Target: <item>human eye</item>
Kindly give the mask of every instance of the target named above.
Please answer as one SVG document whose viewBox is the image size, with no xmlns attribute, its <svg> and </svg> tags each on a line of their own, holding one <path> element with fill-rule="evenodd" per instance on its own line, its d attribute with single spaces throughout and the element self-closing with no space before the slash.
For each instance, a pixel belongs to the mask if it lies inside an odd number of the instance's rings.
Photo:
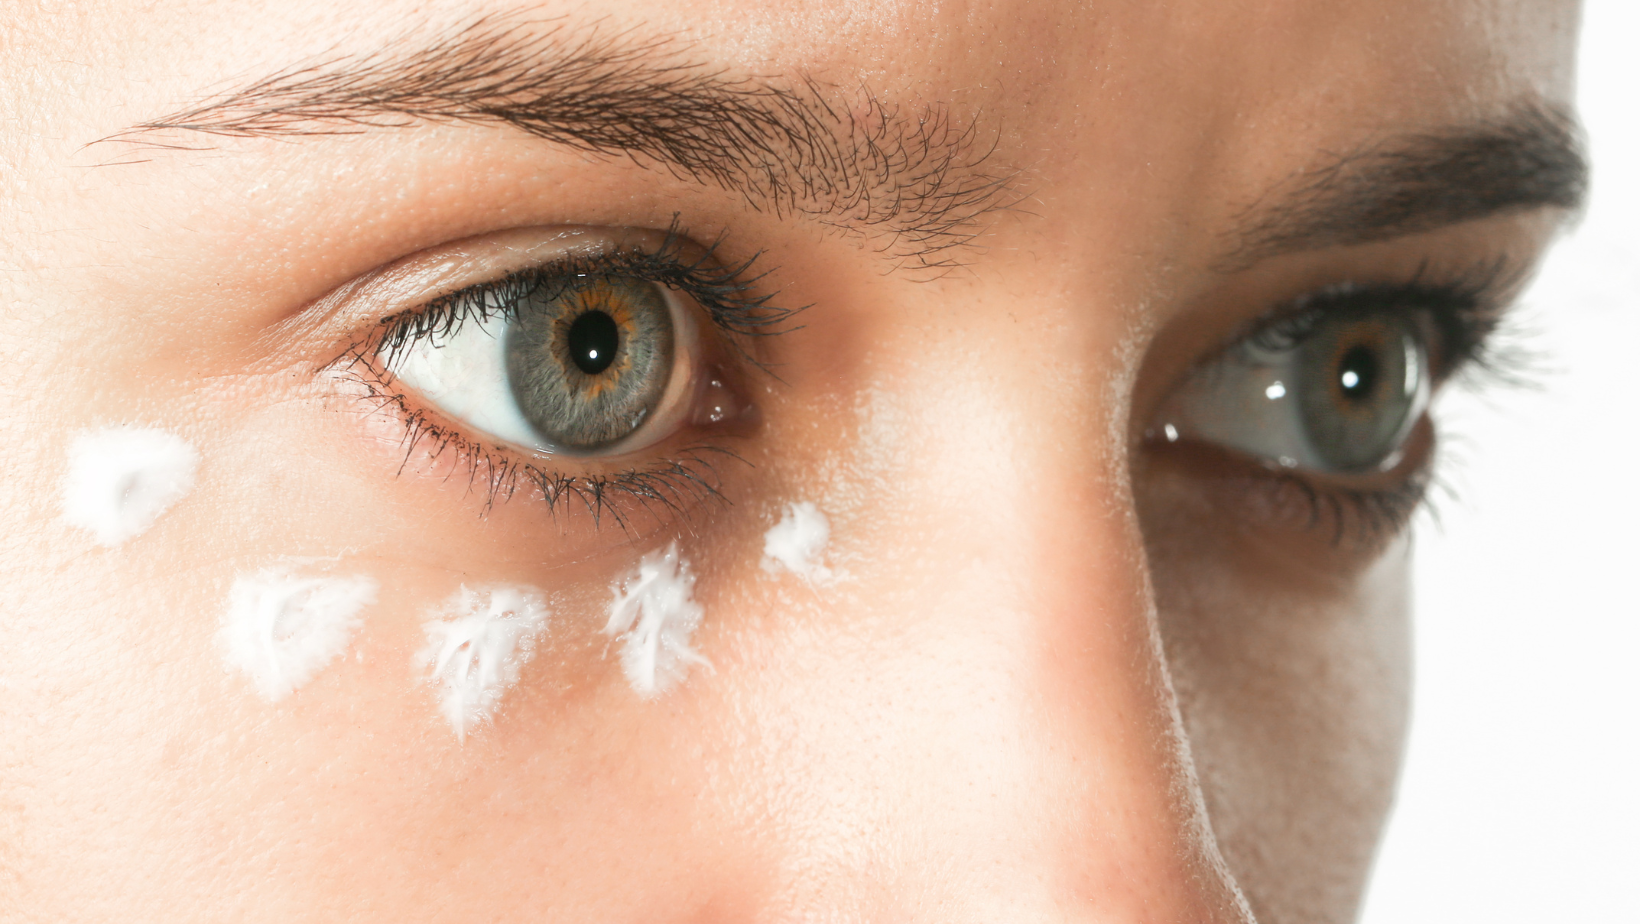
<svg viewBox="0 0 1640 924">
<path fill-rule="evenodd" d="M 615 503 L 623 494 L 645 505 L 677 506 L 685 494 L 714 494 L 706 454 L 733 455 L 703 439 L 744 434 L 757 418 L 745 386 L 745 365 L 756 362 L 750 340 L 775 330 L 786 315 L 757 292 L 749 261 L 725 265 L 714 247 L 697 246 L 676 228 L 665 230 L 575 228 L 519 229 L 491 239 L 468 242 L 422 261 L 439 267 L 440 293 L 380 318 L 376 331 L 350 349 L 342 365 L 407 426 L 410 453 L 454 453 L 489 490 L 489 502 L 510 498 L 522 483 L 532 485 L 549 504 L 572 494 L 625 522 Z"/>
<path fill-rule="evenodd" d="M 1435 444 L 1429 408 L 1436 389 L 1467 363 L 1477 360 L 1498 318 L 1497 292 L 1505 282 L 1500 269 L 1491 266 L 1442 283 L 1420 278 L 1405 283 L 1335 284 L 1307 294 L 1254 324 L 1192 370 L 1160 405 L 1145 434 L 1152 445 L 1215 457 L 1280 493 L 1295 494 L 1306 502 L 1306 526 L 1330 520 L 1336 538 L 1343 538 L 1347 526 L 1372 536 L 1396 533 L 1421 501 L 1429 479 Z"/>
</svg>

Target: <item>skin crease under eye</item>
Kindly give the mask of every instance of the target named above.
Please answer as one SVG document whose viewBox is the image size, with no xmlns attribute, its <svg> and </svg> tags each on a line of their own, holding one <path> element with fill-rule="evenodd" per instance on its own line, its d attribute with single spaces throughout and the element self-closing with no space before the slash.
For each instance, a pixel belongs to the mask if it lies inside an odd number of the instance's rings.
<svg viewBox="0 0 1640 924">
<path fill-rule="evenodd" d="M 1503 253 L 1528 266 L 1548 235 L 1503 216 L 1235 263 L 1244 217 L 1338 155 L 1469 128 L 1536 99 L 1567 100 L 1572 6 L 1524 0 L 1107 3 L 1093 16 L 1064 4 L 618 4 L 534 6 L 523 26 L 493 5 L 124 5 L 118 0 L 58 16 L 22 8 L 4 24 L 0 134 L 9 180 L 0 186 L 1 326 L 17 373 L 0 380 L 0 511 L 11 662 L 0 707 L 0 906 L 37 920 L 417 920 L 1206 922 L 1284 924 L 1352 921 L 1393 790 L 1406 706 L 1405 539 L 1348 542 L 1271 511 L 1289 497 L 1267 482 L 1150 449 L 1139 433 L 1190 367 L 1271 307 L 1351 279 L 1406 282 L 1424 262 L 1462 267 Z M 689 228 L 729 229 L 802 325 L 761 345 L 774 378 L 752 378 L 761 423 L 722 442 L 745 462 L 718 465 L 722 503 L 648 513 L 629 498 L 630 531 L 522 493 L 492 506 L 457 458 L 406 458 L 403 423 L 316 371 L 387 318 L 469 282 L 515 228 L 664 228 L 680 212 Z M 747 86 L 810 87 L 890 156 L 856 165 L 894 173 L 898 138 L 974 126 L 975 177 L 1017 180 L 1019 208 L 950 230 L 958 270 L 916 278 L 908 217 L 810 215 L 818 200 L 752 203 L 744 189 L 658 163 L 576 149 L 486 119 L 392 113 L 273 137 L 172 128 L 152 150 L 95 141 L 284 75 L 356 91 L 430 46 L 447 51 L 480 12 L 505 36 L 564 30 L 516 58 L 559 78 L 556 53 L 594 38 L 639 49 L 592 74 L 612 94 L 651 72 L 650 37 L 668 36 L 661 60 Z M 210 643 L 232 580 L 282 556 L 342 552 L 381 588 L 352 648 L 275 709 L 246 693 Z M 424 615 L 464 587 L 550 587 L 553 624 L 488 725 L 462 742 L 407 665 L 425 644 Z M 137 540 L 104 550 L 54 506 L 71 434 L 121 420 L 154 422 L 210 450 L 192 491 Z M 603 630 L 616 585 L 676 537 L 703 617 L 687 644 L 712 663 L 650 702 L 635 695 Z M 770 520 L 793 498 L 811 498 L 833 528 L 825 556 L 850 572 L 833 586 L 768 575 L 760 566 Z M 662 466 L 690 444 L 680 438 L 634 454 Z M 918 198 L 915 178 L 861 210 Z"/>
</svg>

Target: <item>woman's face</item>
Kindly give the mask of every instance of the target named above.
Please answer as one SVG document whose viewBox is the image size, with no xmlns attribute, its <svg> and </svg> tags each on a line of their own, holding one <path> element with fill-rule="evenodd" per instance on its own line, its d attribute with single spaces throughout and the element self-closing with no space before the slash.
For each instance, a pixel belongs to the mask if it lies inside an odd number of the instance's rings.
<svg viewBox="0 0 1640 924">
<path fill-rule="evenodd" d="M 1407 527 L 1440 439 L 1427 396 L 1484 351 L 1484 336 L 1581 188 L 1563 120 L 1576 7 L 1546 0 L 803 4 L 627 0 L 620 3 L 112 3 L 10 14 L 0 60 L 0 237 L 7 663 L 0 720 L 0 902 L 38 920 L 1158 921 L 1351 921 L 1393 791 L 1408 709 Z"/>
</svg>

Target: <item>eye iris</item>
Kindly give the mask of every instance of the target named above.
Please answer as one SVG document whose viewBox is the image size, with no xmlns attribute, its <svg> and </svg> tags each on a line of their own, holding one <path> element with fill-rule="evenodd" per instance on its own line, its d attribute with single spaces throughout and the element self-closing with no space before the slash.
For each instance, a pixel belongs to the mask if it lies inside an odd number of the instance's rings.
<svg viewBox="0 0 1640 924">
<path fill-rule="evenodd" d="M 1319 462 L 1334 471 L 1366 471 L 1379 465 L 1397 450 L 1416 421 L 1417 387 L 1390 388 L 1394 382 L 1416 387 L 1424 375 L 1421 343 L 1405 323 L 1383 318 L 1324 321 L 1300 348 L 1300 362 L 1306 382 L 1301 403 L 1306 438 Z"/>
<path fill-rule="evenodd" d="M 567 333 L 567 350 L 577 368 L 586 375 L 596 375 L 605 371 L 614 363 L 619 345 L 619 331 L 615 320 L 601 310 L 591 310 L 580 315 L 571 324 Z"/>
<path fill-rule="evenodd" d="M 507 333 L 505 349 L 509 386 L 521 414 L 545 442 L 566 452 L 586 453 L 607 449 L 637 430 L 665 397 L 673 366 L 675 333 L 669 304 L 659 288 L 647 280 L 620 277 L 580 280 L 521 301 Z"/>
</svg>

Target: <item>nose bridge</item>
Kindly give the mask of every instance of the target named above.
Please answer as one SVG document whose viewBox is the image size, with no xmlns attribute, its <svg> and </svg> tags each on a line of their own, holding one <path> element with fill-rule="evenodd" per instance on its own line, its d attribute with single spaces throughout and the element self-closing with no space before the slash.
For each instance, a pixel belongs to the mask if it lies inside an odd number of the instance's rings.
<svg viewBox="0 0 1640 924">
<path fill-rule="evenodd" d="M 855 894 L 865 920 L 1241 921 L 1245 911 L 1207 833 L 1156 635 L 1140 538 L 1125 486 L 1120 453 L 1091 442 L 1110 431 L 1109 421 L 1078 413 L 1106 401 L 1104 395 L 1050 407 L 1032 392 L 1039 379 L 988 365 L 989 347 L 957 343 L 922 387 L 904 384 L 862 403 L 853 465 L 829 501 L 837 513 L 838 556 L 847 578 L 821 593 L 835 622 L 824 634 L 822 666 L 812 677 L 783 677 L 789 695 L 804 698 L 785 718 L 787 733 L 767 759 L 788 765 L 778 813 L 789 825 L 794 850 L 808 855 L 815 890 L 859 876 L 882 885 L 875 899 Z"/>
</svg>

